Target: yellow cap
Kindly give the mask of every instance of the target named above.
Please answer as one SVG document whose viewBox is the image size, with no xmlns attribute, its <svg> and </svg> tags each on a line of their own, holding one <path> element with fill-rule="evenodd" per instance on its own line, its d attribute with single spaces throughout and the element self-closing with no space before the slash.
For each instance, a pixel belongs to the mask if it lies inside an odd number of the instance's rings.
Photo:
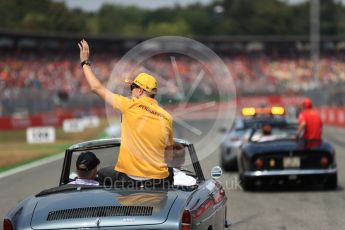
<svg viewBox="0 0 345 230">
<path fill-rule="evenodd" d="M 137 75 L 137 76 L 132 83 L 134 83 L 146 91 L 151 93 L 155 93 L 155 91 L 157 88 L 157 82 L 155 78 L 153 76 L 146 73 L 141 73 Z"/>
</svg>

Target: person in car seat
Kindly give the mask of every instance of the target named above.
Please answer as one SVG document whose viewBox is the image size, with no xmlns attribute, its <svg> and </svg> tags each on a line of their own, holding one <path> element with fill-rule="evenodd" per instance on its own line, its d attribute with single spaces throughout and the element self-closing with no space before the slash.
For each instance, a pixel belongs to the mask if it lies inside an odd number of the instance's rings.
<svg viewBox="0 0 345 230">
<path fill-rule="evenodd" d="M 96 180 L 97 176 L 97 167 L 100 163 L 100 161 L 93 152 L 89 151 L 85 152 L 82 152 L 78 157 L 76 163 L 76 167 L 78 176 L 77 176 L 76 180 L 69 182 L 69 184 L 91 185 L 99 185 L 99 182 Z"/>
</svg>

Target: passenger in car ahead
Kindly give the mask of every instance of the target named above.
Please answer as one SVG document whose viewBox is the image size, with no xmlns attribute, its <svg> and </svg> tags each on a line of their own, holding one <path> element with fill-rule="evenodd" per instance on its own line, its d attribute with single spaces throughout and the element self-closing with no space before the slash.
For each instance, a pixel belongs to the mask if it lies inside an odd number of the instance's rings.
<svg viewBox="0 0 345 230">
<path fill-rule="evenodd" d="M 302 138 L 306 140 L 319 141 L 322 139 L 322 126 L 323 126 L 321 118 L 317 111 L 313 109 L 313 105 L 311 99 L 307 98 L 302 102 L 302 107 L 303 111 L 300 113 L 298 118 L 299 122 L 299 126 L 297 131 L 296 136 L 297 139 Z"/>
<path fill-rule="evenodd" d="M 92 185 L 99 185 L 99 183 L 96 179 L 97 175 L 97 167 L 100 163 L 100 161 L 93 152 L 89 151 L 86 152 L 82 152 L 79 156 L 76 162 L 76 165 L 78 176 L 75 181 L 72 181 L 68 184 Z"/>
<path fill-rule="evenodd" d="M 259 142 L 264 142 L 274 140 L 275 138 L 272 134 L 272 126 L 268 124 L 266 124 L 262 126 L 262 136 L 260 137 Z"/>
</svg>

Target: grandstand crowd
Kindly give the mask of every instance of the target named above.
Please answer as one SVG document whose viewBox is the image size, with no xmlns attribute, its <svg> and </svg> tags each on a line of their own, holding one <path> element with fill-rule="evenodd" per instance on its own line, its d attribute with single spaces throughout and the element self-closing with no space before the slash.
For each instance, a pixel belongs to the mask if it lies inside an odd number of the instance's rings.
<svg viewBox="0 0 345 230">
<path fill-rule="evenodd" d="M 17 97 L 23 97 L 17 92 L 24 89 L 36 91 L 47 91 L 56 93 L 60 99 L 67 95 L 71 98 L 90 94 L 89 88 L 83 76 L 76 50 L 76 55 L 44 52 L 5 52 L 0 57 L 0 97 L 2 101 L 2 113 L 7 110 L 10 103 Z M 228 55 L 222 58 L 232 77 L 233 81 L 224 78 L 224 84 L 235 84 L 237 91 L 252 91 L 275 92 L 278 88 L 280 92 L 296 92 L 308 90 L 313 79 L 313 64 L 308 56 L 276 58 L 261 53 L 247 54 Z M 157 75 L 162 80 L 170 82 L 172 86 L 176 86 L 176 73 L 178 73 L 187 89 L 192 85 L 199 73 L 201 67 L 199 62 L 185 57 L 176 57 L 176 66 L 173 65 L 171 57 L 157 57 L 143 62 L 141 67 Z M 319 63 L 319 69 L 318 82 L 323 85 L 345 81 L 345 67 L 344 56 L 321 56 Z M 92 64 L 96 74 L 103 83 L 107 83 L 114 67 L 121 57 L 110 54 L 99 54 L 95 53 L 92 57 Z M 211 74 L 206 74 L 199 87 L 204 94 L 211 94 L 214 89 L 214 84 Z M 177 89 L 173 87 L 169 87 L 171 95 L 176 95 Z"/>
<path fill-rule="evenodd" d="M 21 55 L 14 53 L 0 56 L 0 70 L 1 90 L 8 89 L 31 87 L 42 88 L 48 90 L 61 90 L 71 93 L 75 92 L 79 94 L 88 93 L 88 87 L 82 73 L 77 55 L 73 58 L 50 53 L 51 54 L 37 55 L 33 54 L 27 55 Z M 299 90 L 308 89 L 308 84 L 312 78 L 312 70 L 313 64 L 309 57 L 294 58 L 273 58 L 266 55 L 257 55 L 243 54 L 230 57 L 224 57 L 223 60 L 227 67 L 235 83 L 238 88 L 246 87 L 253 85 L 256 89 L 264 87 L 268 84 L 274 87 L 280 84 L 284 84 L 286 89 L 298 91 Z M 344 57 L 321 57 L 319 64 L 319 83 L 325 84 L 345 81 L 345 64 Z M 109 54 L 98 55 L 96 53 L 92 58 L 93 66 L 101 81 L 107 82 L 116 62 L 118 62 L 120 57 L 114 57 Z M 160 60 L 157 58 L 145 64 L 148 68 L 165 79 L 172 80 L 175 75 L 174 69 L 171 61 L 167 58 Z M 181 60 L 177 59 L 177 65 L 180 76 L 188 83 L 194 80 L 200 70 L 198 62 L 184 59 Z"/>
</svg>

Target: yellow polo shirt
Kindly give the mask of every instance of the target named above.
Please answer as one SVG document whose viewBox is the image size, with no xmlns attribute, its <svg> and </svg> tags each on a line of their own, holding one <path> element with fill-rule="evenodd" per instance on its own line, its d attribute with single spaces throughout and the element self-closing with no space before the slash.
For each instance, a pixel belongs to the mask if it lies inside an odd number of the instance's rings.
<svg viewBox="0 0 345 230">
<path fill-rule="evenodd" d="M 165 156 L 164 156 L 166 147 L 173 145 L 173 138 L 172 117 L 169 113 L 159 106 L 156 100 L 149 97 L 133 98 L 131 99 L 114 93 L 113 98 L 113 108 L 122 111 L 121 134 L 121 143 L 118 161 L 115 167 L 116 171 L 122 172 L 130 176 L 134 176 L 158 179 L 166 178 L 169 175 L 167 165 L 165 162 Z"/>
</svg>

